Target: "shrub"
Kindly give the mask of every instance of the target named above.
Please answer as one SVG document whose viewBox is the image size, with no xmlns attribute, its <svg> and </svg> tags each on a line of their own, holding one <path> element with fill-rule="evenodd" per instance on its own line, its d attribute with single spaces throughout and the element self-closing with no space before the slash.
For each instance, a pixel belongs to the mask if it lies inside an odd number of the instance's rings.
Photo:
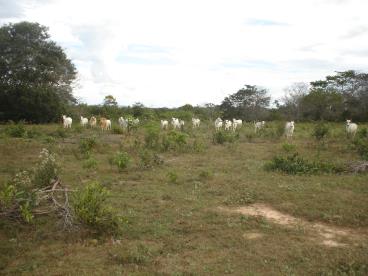
<svg viewBox="0 0 368 276">
<path fill-rule="evenodd" d="M 67 137 L 67 133 L 65 129 L 63 127 L 59 127 L 52 133 L 51 134 L 52 136 L 58 138 L 63 138 L 63 139 Z"/>
<path fill-rule="evenodd" d="M 155 128 L 151 127 L 149 128 L 148 128 L 146 132 L 144 137 L 145 145 L 147 148 L 152 149 L 157 149 L 159 146 L 159 130 Z"/>
<path fill-rule="evenodd" d="M 84 161 L 83 164 L 83 168 L 88 169 L 96 169 L 98 164 L 97 160 L 95 158 L 91 157 L 90 157 Z"/>
<path fill-rule="evenodd" d="M 287 143 L 285 143 L 282 145 L 282 149 L 287 153 L 289 153 L 295 151 L 296 147 L 295 145 Z"/>
<path fill-rule="evenodd" d="M 359 139 L 367 139 L 368 137 L 368 129 L 365 127 L 360 128 L 357 132 L 356 137 Z"/>
<path fill-rule="evenodd" d="M 340 173 L 345 170 L 341 167 L 330 163 L 316 162 L 311 162 L 300 157 L 298 153 L 293 154 L 285 157 L 281 156 L 275 156 L 270 162 L 265 165 L 266 170 L 276 171 L 280 171 L 284 172 L 288 174 L 305 174 L 328 173 Z"/>
<path fill-rule="evenodd" d="M 252 142 L 255 137 L 255 133 L 254 132 L 250 132 L 248 130 L 245 134 L 245 136 L 248 142 Z"/>
<path fill-rule="evenodd" d="M 360 138 L 358 138 L 353 141 L 353 145 L 355 149 L 361 157 L 364 160 L 368 160 L 368 139 Z"/>
<path fill-rule="evenodd" d="M 21 218 L 25 222 L 30 223 L 33 221 L 33 217 L 32 210 L 36 203 L 34 191 L 32 189 L 31 179 L 29 174 L 27 171 L 23 171 L 16 174 L 10 183 L 5 184 L 0 190 L 0 213 L 12 213 L 12 217 L 17 217 Z"/>
<path fill-rule="evenodd" d="M 79 147 L 80 153 L 86 156 L 87 157 L 89 156 L 92 150 L 92 149 L 96 147 L 97 143 L 96 137 L 87 137 L 85 138 L 81 138 L 79 142 Z"/>
<path fill-rule="evenodd" d="M 199 175 L 199 179 L 203 181 L 204 180 L 205 180 L 213 178 L 213 172 L 208 170 L 204 170 L 200 171 Z"/>
<path fill-rule="evenodd" d="M 38 137 L 42 135 L 39 131 L 34 128 L 27 130 L 26 135 L 26 137 L 31 139 L 34 138 Z"/>
<path fill-rule="evenodd" d="M 112 212 L 112 208 L 107 204 L 107 200 L 109 193 L 107 189 L 103 187 L 100 183 L 96 182 L 89 183 L 83 188 L 74 193 L 72 198 L 73 208 L 76 218 L 83 224 L 94 229 L 101 231 L 116 232 L 119 227 L 119 220 L 117 216 Z"/>
<path fill-rule="evenodd" d="M 168 183 L 173 184 L 177 184 L 178 182 L 178 175 L 175 171 L 171 171 L 167 173 Z"/>
<path fill-rule="evenodd" d="M 322 141 L 329 133 L 329 129 L 327 125 L 321 122 L 317 124 L 316 124 L 313 131 L 312 136 L 318 141 Z"/>
<path fill-rule="evenodd" d="M 34 170 L 34 174 L 33 183 L 39 188 L 46 187 L 50 185 L 53 180 L 57 179 L 58 167 L 58 166 L 56 162 L 55 155 L 50 153 L 47 149 L 43 148 L 39 156 L 39 161 L 36 168 Z"/>
<path fill-rule="evenodd" d="M 6 134 L 11 137 L 20 138 L 24 137 L 26 134 L 26 129 L 23 122 L 20 122 L 16 124 L 12 122 L 7 126 L 6 125 L 5 132 Z"/>
<path fill-rule="evenodd" d="M 139 152 L 141 153 L 139 155 L 140 159 L 140 167 L 143 168 L 151 168 L 156 165 L 160 165 L 163 164 L 163 160 L 155 153 L 145 149 Z"/>
<path fill-rule="evenodd" d="M 74 133 L 82 133 L 84 131 L 84 127 L 83 127 L 79 124 L 77 124 L 74 128 Z"/>
<path fill-rule="evenodd" d="M 181 151 L 185 149 L 186 148 L 188 135 L 187 134 L 175 131 L 170 131 L 167 135 L 163 135 L 161 143 L 162 147 L 162 148 L 164 151 L 171 150 Z"/>
<path fill-rule="evenodd" d="M 225 142 L 232 143 L 239 139 L 239 132 L 234 133 L 232 132 L 226 131 L 220 130 L 222 131 L 216 131 L 213 135 L 213 143 L 216 144 L 224 144 Z"/>
<path fill-rule="evenodd" d="M 111 165 L 113 165 L 117 166 L 119 171 L 122 171 L 127 168 L 130 163 L 131 159 L 127 152 L 122 151 L 118 151 L 109 161 Z"/>
<path fill-rule="evenodd" d="M 112 133 L 115 134 L 123 134 L 124 132 L 122 128 L 118 126 L 114 125 L 113 127 L 112 125 Z"/>
</svg>

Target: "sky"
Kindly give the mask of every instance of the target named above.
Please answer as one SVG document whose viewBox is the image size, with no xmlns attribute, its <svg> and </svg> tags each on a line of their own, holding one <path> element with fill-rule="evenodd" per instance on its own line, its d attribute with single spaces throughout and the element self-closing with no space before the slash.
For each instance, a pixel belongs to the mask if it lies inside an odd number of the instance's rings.
<svg viewBox="0 0 368 276">
<path fill-rule="evenodd" d="M 199 105 L 206 103 L 218 104 L 228 95 L 236 92 L 246 84 L 257 85 L 268 90 L 273 99 L 282 98 L 285 88 L 295 82 L 308 82 L 321 79 L 336 72 L 351 69 L 368 72 L 368 0 L 215 0 L 106 0 L 102 1 L 84 0 L 0 0 L 0 25 L 12 22 L 26 21 L 37 22 L 48 27 L 51 38 L 63 48 L 78 70 L 78 80 L 74 89 L 74 95 L 84 102 L 90 104 L 101 104 L 106 95 L 114 95 L 120 105 L 130 105 L 136 102 L 152 107 L 174 107 L 186 104 Z"/>
</svg>

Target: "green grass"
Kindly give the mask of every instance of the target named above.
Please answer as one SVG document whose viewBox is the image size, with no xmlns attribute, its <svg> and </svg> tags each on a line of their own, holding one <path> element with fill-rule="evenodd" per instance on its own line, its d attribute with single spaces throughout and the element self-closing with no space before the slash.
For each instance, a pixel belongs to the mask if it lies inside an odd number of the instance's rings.
<svg viewBox="0 0 368 276">
<path fill-rule="evenodd" d="M 347 173 L 339 174 L 293 175 L 265 171 L 263 166 L 275 156 L 284 153 L 286 143 L 294 145 L 287 146 L 288 150 L 298 152 L 307 159 L 343 164 L 361 159 L 344 134 L 344 124 L 329 124 L 330 131 L 322 146 L 312 137 L 314 123 L 296 123 L 294 140 L 288 142 L 277 135 L 258 135 L 249 140 L 249 133 L 254 132 L 253 124 L 245 124 L 234 142 L 221 145 L 212 143 L 214 130 L 211 125 L 202 125 L 199 130 L 187 132 L 186 145 L 199 141 L 205 145 L 200 151 L 176 149 L 158 153 L 164 164 L 148 167 L 142 165 L 141 155 L 147 141 L 145 127 L 141 126 L 135 132 L 121 134 L 103 133 L 98 129 L 82 129 L 60 130 L 58 125 L 24 126 L 40 134 L 33 137 L 14 138 L 4 134 L 0 135 L 0 185 L 10 179 L 19 170 L 31 168 L 37 160 L 39 152 L 45 147 L 55 153 L 61 169 L 60 176 L 64 185 L 72 189 L 82 187 L 91 181 L 98 181 L 111 192 L 109 199 L 114 209 L 123 219 L 122 234 L 113 238 L 121 242 L 112 244 L 110 235 L 94 235 L 83 231 L 66 233 L 52 223 L 57 219 L 52 217 L 37 217 L 34 224 L 26 225 L 0 219 L 0 274 L 66 275 L 70 274 L 93 275 L 133 275 L 162 274 L 175 275 L 194 274 L 225 275 L 345 275 L 363 275 L 367 273 L 368 247 L 367 237 L 368 221 L 368 175 Z M 254 203 L 265 203 L 282 212 L 314 222 L 320 222 L 330 225 L 356 229 L 366 234 L 360 242 L 341 248 L 327 248 L 310 240 L 302 229 L 287 228 L 258 217 L 245 216 L 238 214 L 226 214 L 216 211 L 219 206 L 231 207 L 248 205 Z M 93 158 L 98 165 L 86 170 L 86 159 L 76 157 L 80 141 L 89 137 L 95 137 L 98 147 L 93 149 Z M 125 151 L 131 158 L 130 166 L 122 173 L 109 164 L 109 158 L 119 151 Z M 262 238 L 254 240 L 244 239 L 244 233 L 254 232 L 262 234 Z M 277 131 L 278 123 L 267 123 L 269 134 Z M 45 137 L 51 137 L 55 140 L 51 143 Z M 0 134 L 4 131 L 5 126 L 0 126 Z"/>
</svg>

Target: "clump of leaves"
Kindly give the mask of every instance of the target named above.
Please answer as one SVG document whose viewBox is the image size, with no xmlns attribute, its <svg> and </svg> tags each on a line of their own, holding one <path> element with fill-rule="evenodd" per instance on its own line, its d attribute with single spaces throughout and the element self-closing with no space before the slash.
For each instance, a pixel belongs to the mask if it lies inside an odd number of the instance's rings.
<svg viewBox="0 0 368 276">
<path fill-rule="evenodd" d="M 361 157 L 364 160 L 368 160 L 368 139 L 364 138 L 358 138 L 353 141 L 353 145 L 355 149 Z"/>
<path fill-rule="evenodd" d="M 323 122 L 319 122 L 321 123 L 316 124 L 313 131 L 312 135 L 317 141 L 321 141 L 325 138 L 326 138 L 329 133 L 329 127 L 325 124 Z"/>
<path fill-rule="evenodd" d="M 41 152 L 39 156 L 39 161 L 34 171 L 33 183 L 34 183 L 36 187 L 40 188 L 49 186 L 53 180 L 57 179 L 57 178 L 59 167 L 56 161 L 55 155 L 51 153 L 46 149 L 44 148 Z"/>
<path fill-rule="evenodd" d="M 296 152 L 295 154 L 289 155 L 285 157 L 283 156 L 276 156 L 269 162 L 265 166 L 265 170 L 276 171 L 280 171 L 289 174 L 306 174 L 329 173 L 341 173 L 345 170 L 343 167 L 330 163 L 325 162 L 309 161 L 303 158 Z"/>
<path fill-rule="evenodd" d="M 187 144 L 188 134 L 175 131 L 170 131 L 167 135 L 163 135 L 162 140 L 162 148 L 164 151 L 171 150 L 178 151 L 182 151 L 186 149 Z"/>
<path fill-rule="evenodd" d="M 168 183 L 171 184 L 177 184 L 178 182 L 178 174 L 174 171 L 169 171 L 167 174 Z"/>
<path fill-rule="evenodd" d="M 227 142 L 228 143 L 232 143 L 239 139 L 239 132 L 234 133 L 229 131 L 225 131 L 221 130 L 222 131 L 216 131 L 213 135 L 213 139 L 212 139 L 214 144 L 223 144 Z"/>
<path fill-rule="evenodd" d="M 89 169 L 96 169 L 98 164 L 97 160 L 94 158 L 90 156 L 89 158 L 84 161 L 82 166 L 84 167 L 82 168 Z"/>
<path fill-rule="evenodd" d="M 295 151 L 296 147 L 294 144 L 286 143 L 285 142 L 282 146 L 283 151 L 287 152 L 285 153 L 290 153 Z"/>
<path fill-rule="evenodd" d="M 5 131 L 6 134 L 11 137 L 20 138 L 25 137 L 26 133 L 27 132 L 23 122 L 20 122 L 16 124 L 13 122 L 10 123 L 10 124 L 6 126 Z"/>
<path fill-rule="evenodd" d="M 150 151 L 146 149 L 142 149 L 139 154 L 140 160 L 140 167 L 143 168 L 147 168 L 145 169 L 151 168 L 155 166 L 163 164 L 163 160 L 162 159 L 157 153 Z"/>
<path fill-rule="evenodd" d="M 84 155 L 85 157 L 89 157 L 91 153 L 92 149 L 94 149 L 95 148 L 97 144 L 97 140 L 96 137 L 84 137 L 86 138 L 81 138 L 79 142 L 79 147 L 80 153 Z"/>
<path fill-rule="evenodd" d="M 125 170 L 128 166 L 130 164 L 131 160 L 130 156 L 126 152 L 122 151 L 118 151 L 114 156 L 109 159 L 110 165 L 114 165 L 117 166 L 118 170 L 121 171 Z"/>
<path fill-rule="evenodd" d="M 119 218 L 114 214 L 112 209 L 110 205 L 108 205 L 107 201 L 109 194 L 108 190 L 99 183 L 97 182 L 90 182 L 83 188 L 74 193 L 72 200 L 74 213 L 77 219 L 83 224 L 95 230 L 113 233 L 119 229 Z"/>
</svg>

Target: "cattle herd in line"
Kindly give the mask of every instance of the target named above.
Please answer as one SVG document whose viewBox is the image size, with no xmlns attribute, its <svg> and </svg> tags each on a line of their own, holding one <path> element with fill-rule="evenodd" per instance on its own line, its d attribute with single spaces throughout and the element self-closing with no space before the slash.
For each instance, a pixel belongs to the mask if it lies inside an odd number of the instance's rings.
<svg viewBox="0 0 368 276">
<path fill-rule="evenodd" d="M 243 125 L 243 120 L 233 119 L 232 121 L 228 120 L 223 121 L 221 118 L 217 118 L 214 123 L 216 131 L 222 130 L 223 126 L 225 130 L 228 131 L 232 130 L 234 132 Z M 169 129 L 170 124 L 174 130 L 177 129 L 181 129 L 185 126 L 185 121 L 177 118 L 172 118 L 170 122 L 167 120 L 161 120 L 161 129 L 165 130 Z M 137 126 L 140 122 L 138 118 L 129 118 L 125 119 L 121 116 L 118 120 L 119 125 L 124 129 L 127 129 L 129 125 Z M 89 120 L 81 115 L 80 120 L 80 125 L 87 128 L 88 124 L 93 128 L 97 126 L 97 119 L 93 115 Z M 352 123 L 351 120 L 346 120 L 346 131 L 348 135 L 354 137 L 357 131 L 358 127 L 357 123 Z M 285 134 L 287 138 L 292 138 L 294 131 L 295 125 L 294 121 L 290 121 L 285 123 Z M 102 117 L 100 120 L 100 126 L 102 131 L 111 130 L 111 120 Z M 72 118 L 64 115 L 62 116 L 64 128 L 71 128 L 72 122 Z M 254 127 L 256 133 L 264 127 L 266 123 L 265 121 L 254 122 Z M 197 129 L 200 125 L 201 121 L 197 118 L 192 118 L 192 127 Z"/>
</svg>

